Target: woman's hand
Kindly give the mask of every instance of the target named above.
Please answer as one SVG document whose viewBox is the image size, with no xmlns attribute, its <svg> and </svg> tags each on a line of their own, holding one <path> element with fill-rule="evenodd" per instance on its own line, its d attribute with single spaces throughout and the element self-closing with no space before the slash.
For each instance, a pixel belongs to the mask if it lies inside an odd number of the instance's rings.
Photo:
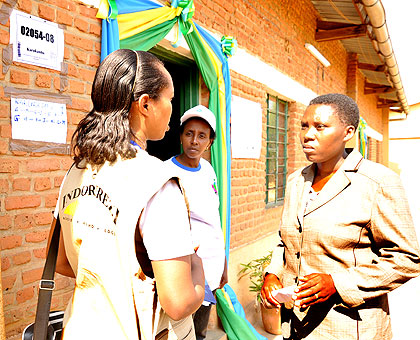
<svg viewBox="0 0 420 340">
<path fill-rule="evenodd" d="M 324 302 L 337 292 L 331 275 L 327 274 L 313 273 L 314 274 L 307 275 L 300 279 L 298 287 L 295 289 L 295 293 L 292 297 L 293 300 L 295 300 L 295 306 L 303 308 L 313 305 L 317 303 Z"/>
<path fill-rule="evenodd" d="M 282 283 L 281 285 L 280 281 L 276 275 L 270 273 L 265 276 L 263 285 L 261 291 L 261 299 L 264 306 L 268 308 L 272 308 L 280 306 L 279 302 L 272 296 L 272 291 L 277 290 L 283 288 Z"/>
</svg>

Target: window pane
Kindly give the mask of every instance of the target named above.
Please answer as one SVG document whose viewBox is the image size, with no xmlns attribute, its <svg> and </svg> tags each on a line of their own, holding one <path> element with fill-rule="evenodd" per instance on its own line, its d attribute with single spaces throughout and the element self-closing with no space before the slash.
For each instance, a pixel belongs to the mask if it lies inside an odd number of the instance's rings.
<svg viewBox="0 0 420 340">
<path fill-rule="evenodd" d="M 285 126 L 286 116 L 283 114 L 279 114 L 279 118 L 278 116 L 279 124 L 278 122 L 279 127 L 284 128 Z"/>
<path fill-rule="evenodd" d="M 268 159 L 267 162 L 267 174 L 275 174 L 276 170 L 276 166 L 277 164 L 276 159 Z"/>
<path fill-rule="evenodd" d="M 269 111 L 268 113 L 267 120 L 267 124 L 268 126 L 276 128 L 276 114 L 275 112 Z"/>
<path fill-rule="evenodd" d="M 276 198 L 276 190 L 274 189 L 272 189 L 267 191 L 267 202 L 270 203 L 275 202 Z"/>
<path fill-rule="evenodd" d="M 285 113 L 286 111 L 286 103 L 279 101 L 278 104 L 279 102 L 279 106 L 278 111 L 281 113 Z"/>
<path fill-rule="evenodd" d="M 277 140 L 276 136 L 277 132 L 275 128 L 268 127 L 267 132 L 267 140 L 271 141 L 275 141 Z"/>
<path fill-rule="evenodd" d="M 268 102 L 268 110 L 272 112 L 276 112 L 277 111 L 276 102 L 276 101 L 271 98 L 270 98 Z"/>
<path fill-rule="evenodd" d="M 275 188 L 276 184 L 275 179 L 275 175 L 268 174 L 266 177 L 267 179 L 267 188 L 270 189 Z"/>
</svg>

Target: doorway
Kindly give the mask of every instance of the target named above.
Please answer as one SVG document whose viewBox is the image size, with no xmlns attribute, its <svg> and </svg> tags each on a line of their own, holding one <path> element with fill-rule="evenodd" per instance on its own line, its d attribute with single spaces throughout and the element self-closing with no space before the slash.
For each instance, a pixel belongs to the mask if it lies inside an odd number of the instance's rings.
<svg viewBox="0 0 420 340">
<path fill-rule="evenodd" d="M 159 46 L 156 46 L 149 51 L 163 61 L 166 68 L 172 77 L 175 95 L 172 104 L 172 115 L 169 124 L 170 129 L 162 140 L 158 141 L 147 141 L 147 149 L 148 153 L 164 161 L 171 157 L 181 153 L 181 148 L 179 135 L 180 129 L 180 118 L 183 113 L 190 108 L 198 104 L 199 100 L 199 76 L 198 69 L 194 61 L 171 52 Z"/>
</svg>

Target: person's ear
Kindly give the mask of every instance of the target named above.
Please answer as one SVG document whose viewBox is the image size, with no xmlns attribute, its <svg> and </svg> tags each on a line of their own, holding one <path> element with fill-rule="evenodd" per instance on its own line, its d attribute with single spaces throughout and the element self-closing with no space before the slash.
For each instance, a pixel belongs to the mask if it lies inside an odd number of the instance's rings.
<svg viewBox="0 0 420 340">
<path fill-rule="evenodd" d="M 142 94 L 138 100 L 138 106 L 139 110 L 143 115 L 148 116 L 150 112 L 150 103 L 151 99 L 148 94 Z"/>
<path fill-rule="evenodd" d="M 345 133 L 344 142 L 348 142 L 351 138 L 352 139 L 355 134 L 355 127 L 350 125 L 351 126 L 346 126 L 345 131 Z"/>
<path fill-rule="evenodd" d="M 207 145 L 206 150 L 209 150 L 213 144 L 214 140 L 215 139 L 210 139 L 208 146 Z"/>
</svg>

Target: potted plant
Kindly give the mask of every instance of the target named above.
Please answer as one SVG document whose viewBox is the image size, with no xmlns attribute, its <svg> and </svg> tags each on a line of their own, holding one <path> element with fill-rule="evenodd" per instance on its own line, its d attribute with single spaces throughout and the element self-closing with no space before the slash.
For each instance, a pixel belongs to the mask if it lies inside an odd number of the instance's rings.
<svg viewBox="0 0 420 340">
<path fill-rule="evenodd" d="M 280 307 L 276 308 L 267 308 L 262 304 L 261 299 L 261 290 L 264 280 L 263 276 L 265 269 L 269 264 L 271 262 L 272 252 L 269 252 L 268 254 L 259 258 L 251 260 L 251 261 L 245 264 L 240 263 L 243 268 L 239 271 L 239 279 L 245 276 L 249 276 L 251 282 L 249 286 L 249 291 L 257 293 L 256 298 L 257 302 L 260 307 L 262 320 L 264 328 L 268 333 L 275 334 L 281 334 L 281 326 Z"/>
</svg>

